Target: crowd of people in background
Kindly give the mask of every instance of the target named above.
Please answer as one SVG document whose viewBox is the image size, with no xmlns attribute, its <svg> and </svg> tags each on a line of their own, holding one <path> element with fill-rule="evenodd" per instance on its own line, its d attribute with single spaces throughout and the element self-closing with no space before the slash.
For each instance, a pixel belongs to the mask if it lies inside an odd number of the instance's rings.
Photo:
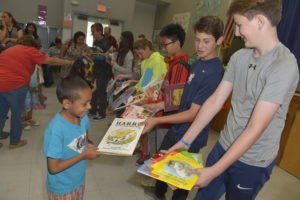
<svg viewBox="0 0 300 200">
<path fill-rule="evenodd" d="M 135 151 L 140 154 L 137 164 L 142 164 L 149 156 L 149 147 L 154 145 L 150 139 L 153 128 L 159 126 L 159 150 L 173 150 L 184 148 L 191 152 L 198 153 L 201 148 L 205 147 L 208 139 L 209 122 L 232 93 L 232 108 L 225 127 L 207 160 L 207 168 L 189 171 L 200 176 L 195 186 L 203 188 L 197 192 L 195 199 L 219 199 L 225 191 L 229 199 L 253 199 L 268 179 L 274 166 L 279 141 L 289 103 L 296 88 L 299 78 L 299 74 L 295 58 L 284 45 L 280 43 L 277 36 L 276 27 L 280 20 L 281 5 L 276 1 L 268 0 L 264 1 L 234 0 L 229 8 L 228 15 L 233 17 L 235 22 L 235 34 L 243 38 L 246 48 L 235 53 L 229 61 L 229 67 L 225 74 L 223 64 L 218 55 L 218 49 L 223 41 L 224 26 L 222 20 L 215 16 L 202 16 L 194 26 L 195 50 L 198 57 L 192 64 L 190 58 L 182 49 L 187 35 L 181 25 L 172 23 L 163 27 L 159 35 L 161 39 L 159 49 L 155 49 L 152 42 L 142 34 L 138 35 L 135 40 L 134 33 L 130 31 L 123 31 L 118 41 L 111 34 L 111 27 L 105 27 L 100 23 L 94 23 L 91 27 L 94 46 L 90 47 L 85 43 L 86 35 L 82 30 L 74 33 L 73 37 L 64 43 L 58 35 L 50 48 L 42 51 L 36 24 L 28 23 L 23 31 L 18 25 L 12 14 L 6 11 L 2 13 L 2 23 L 0 35 L 1 50 L 0 61 L 0 139 L 10 138 L 9 148 L 14 149 L 26 145 L 27 141 L 22 138 L 22 130 L 29 130 L 34 126 L 38 126 L 39 122 L 34 120 L 33 109 L 45 109 L 47 97 L 42 94 L 42 86 L 51 87 L 58 78 L 56 95 L 63 108 L 52 120 L 45 132 L 44 143 L 44 153 L 47 159 L 47 186 L 49 199 L 82 199 L 85 185 L 86 158 L 92 160 L 98 158 L 100 154 L 88 137 L 89 119 L 100 120 L 107 118 L 108 108 L 107 86 L 110 80 L 114 79 L 119 81 L 130 80 L 133 86 L 128 88 L 136 93 L 143 93 L 149 83 L 160 80 L 169 84 L 185 83 L 179 109 L 173 112 L 166 112 L 163 94 L 155 101 L 149 101 L 142 106 L 157 114 L 153 117 L 149 118 L 144 122 L 145 126 L 139 147 Z M 156 181 L 146 193 L 154 199 L 165 199 L 168 185 L 161 181 Z M 189 191 L 178 189 L 173 192 L 173 199 L 186 199 Z M 3 130 L 8 117 L 11 121 L 10 132 L 4 132 Z M 236 189 L 241 183 L 247 190 Z M 248 65 L 254 63 L 257 68 L 252 70 Z M 73 130 L 74 134 L 70 135 L 67 130 Z M 272 138 L 275 133 L 276 139 Z"/>
</svg>

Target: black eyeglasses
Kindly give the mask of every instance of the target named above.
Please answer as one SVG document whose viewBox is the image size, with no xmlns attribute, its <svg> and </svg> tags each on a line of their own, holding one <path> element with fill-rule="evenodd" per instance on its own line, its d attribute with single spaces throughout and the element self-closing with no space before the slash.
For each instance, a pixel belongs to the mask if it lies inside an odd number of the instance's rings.
<svg viewBox="0 0 300 200">
<path fill-rule="evenodd" d="M 164 44 L 159 44 L 160 48 L 165 48 L 169 45 L 176 42 L 176 40 L 174 41 L 172 41 L 168 43 Z"/>
</svg>

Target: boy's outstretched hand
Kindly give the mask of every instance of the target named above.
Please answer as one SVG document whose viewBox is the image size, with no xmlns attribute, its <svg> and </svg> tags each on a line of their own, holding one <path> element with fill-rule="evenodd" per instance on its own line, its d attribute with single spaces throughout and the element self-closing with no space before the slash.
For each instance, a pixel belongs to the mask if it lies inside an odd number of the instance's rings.
<svg viewBox="0 0 300 200">
<path fill-rule="evenodd" d="M 147 118 L 149 119 L 145 120 L 146 121 L 142 123 L 146 125 L 145 126 L 143 130 L 142 134 L 148 133 L 157 125 L 156 118 Z"/>
<path fill-rule="evenodd" d="M 92 160 L 96 159 L 96 158 L 100 157 L 100 153 L 101 152 L 97 151 L 98 149 L 97 147 L 91 144 L 88 144 L 86 151 L 85 150 L 84 155 L 85 159 Z"/>
<path fill-rule="evenodd" d="M 208 167 L 206 168 L 201 168 L 189 170 L 190 175 L 191 174 L 195 174 L 199 176 L 199 177 L 195 185 L 195 187 L 200 188 L 207 186 L 217 175 L 215 171 L 212 167 Z"/>
</svg>

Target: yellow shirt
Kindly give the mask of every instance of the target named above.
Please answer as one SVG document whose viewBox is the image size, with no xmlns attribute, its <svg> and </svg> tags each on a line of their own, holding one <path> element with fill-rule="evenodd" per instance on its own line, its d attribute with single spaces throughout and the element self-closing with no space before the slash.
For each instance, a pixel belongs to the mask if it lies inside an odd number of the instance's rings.
<svg viewBox="0 0 300 200">
<path fill-rule="evenodd" d="M 141 64 L 141 77 L 139 81 L 136 85 L 135 87 L 138 92 L 142 92 L 144 91 L 144 87 L 152 81 L 157 80 L 160 78 L 163 79 L 168 70 L 167 68 L 167 64 L 164 61 L 164 57 L 158 52 L 153 52 L 150 56 L 149 58 L 143 60 Z"/>
</svg>

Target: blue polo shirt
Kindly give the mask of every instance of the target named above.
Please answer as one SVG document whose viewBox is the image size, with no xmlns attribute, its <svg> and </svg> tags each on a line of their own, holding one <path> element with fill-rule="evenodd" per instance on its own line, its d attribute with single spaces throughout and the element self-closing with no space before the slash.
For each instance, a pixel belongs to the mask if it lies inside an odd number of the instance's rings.
<svg viewBox="0 0 300 200">
<path fill-rule="evenodd" d="M 80 125 L 76 125 L 71 123 L 67 121 L 62 117 L 58 112 L 50 123 L 45 132 L 44 139 L 44 155 L 47 157 L 53 158 L 61 160 L 66 160 L 76 156 L 84 151 L 86 147 L 87 142 L 86 137 L 86 133 L 90 126 L 87 115 L 80 119 Z M 56 194 L 65 194 L 70 192 L 74 190 L 83 185 L 85 181 L 86 169 L 86 162 L 87 161 L 83 160 L 79 162 L 61 172 L 53 174 L 48 170 L 47 177 L 47 188 L 49 192 Z"/>
<path fill-rule="evenodd" d="M 214 58 L 209 60 L 198 60 L 193 63 L 191 68 L 189 77 L 184 89 L 179 110 L 178 112 L 182 112 L 190 109 L 192 103 L 202 106 L 202 105 L 213 93 L 221 81 L 223 76 L 224 72 L 223 64 L 219 58 Z M 182 123 L 180 124 L 176 124 L 171 126 L 171 131 L 173 135 L 176 139 L 180 140 L 188 129 L 192 123 Z M 209 126 L 206 126 L 193 142 L 191 147 L 197 148 L 201 148 L 205 146 L 208 138 Z"/>
</svg>

